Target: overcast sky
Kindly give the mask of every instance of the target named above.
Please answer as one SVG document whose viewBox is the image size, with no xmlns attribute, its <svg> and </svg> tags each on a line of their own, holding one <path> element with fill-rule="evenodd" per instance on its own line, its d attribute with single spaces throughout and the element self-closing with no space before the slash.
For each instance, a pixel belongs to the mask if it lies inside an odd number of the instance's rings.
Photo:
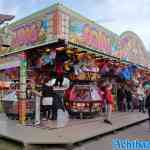
<svg viewBox="0 0 150 150">
<path fill-rule="evenodd" d="M 65 5 L 85 16 L 93 20 L 107 28 L 120 35 L 123 31 L 130 30 L 138 34 L 143 41 L 148 51 L 149 50 L 150 52 L 150 0 L 0 0 L 0 13 L 4 13 L 16 15 L 16 19 L 19 19 L 26 16 L 31 14 L 31 13 L 39 10 L 57 2 L 63 3 Z"/>
</svg>

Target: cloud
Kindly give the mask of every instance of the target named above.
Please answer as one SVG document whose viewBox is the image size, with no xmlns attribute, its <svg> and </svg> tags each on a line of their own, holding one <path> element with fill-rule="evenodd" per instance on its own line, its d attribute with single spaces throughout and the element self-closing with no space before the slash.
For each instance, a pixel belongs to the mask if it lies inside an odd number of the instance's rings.
<svg viewBox="0 0 150 150">
<path fill-rule="evenodd" d="M 122 22 L 126 22 L 126 21 L 130 22 L 147 19 L 147 18 L 150 14 L 150 4 L 149 0 L 105 0 L 107 1 L 101 0 L 92 0 L 94 1 L 89 0 L 84 4 L 85 1 L 84 0 L 80 3 L 81 5 L 83 4 L 82 8 L 88 8 L 86 9 L 82 9 L 82 11 L 86 11 L 90 12 L 90 16 L 95 19 L 104 21 L 106 20 L 111 21 L 116 20 Z"/>
<path fill-rule="evenodd" d="M 43 3 L 48 0 L 31 0 L 31 2 L 35 4 L 43 2 L 41 3 Z"/>
<path fill-rule="evenodd" d="M 116 21 L 131 22 L 137 22 L 147 19 L 145 20 L 149 19 L 147 18 L 150 14 L 150 9 L 149 9 L 150 7 L 147 2 L 148 1 L 142 0 L 143 1 L 139 0 L 131 0 L 133 1 L 128 0 L 120 1 L 120 4 L 118 0 L 110 0 L 111 2 L 111 6 L 112 10 L 111 11 L 111 15 L 112 15 L 118 20 Z M 118 1 L 118 6 L 117 4 Z"/>
<path fill-rule="evenodd" d="M 9 14 L 13 15 L 17 15 L 19 10 L 19 6 L 12 2 L 15 2 L 15 0 L 9 1 L 9 2 L 2 0 L 0 2 L 0 13 Z"/>
</svg>

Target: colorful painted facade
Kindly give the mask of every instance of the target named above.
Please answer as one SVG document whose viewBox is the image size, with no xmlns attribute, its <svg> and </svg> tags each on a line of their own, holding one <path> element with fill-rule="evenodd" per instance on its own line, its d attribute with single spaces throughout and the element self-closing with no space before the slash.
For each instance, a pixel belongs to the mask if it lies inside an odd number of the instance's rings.
<svg viewBox="0 0 150 150">
<path fill-rule="evenodd" d="M 0 55 L 23 50 L 29 49 L 34 46 L 38 47 L 41 44 L 46 44 L 58 39 L 64 39 L 67 41 L 91 48 L 96 50 L 102 52 L 136 63 L 143 65 L 148 66 L 149 62 L 145 48 L 142 42 L 138 36 L 134 33 L 130 32 L 126 32 L 120 36 L 110 31 L 88 19 L 73 11 L 65 7 L 60 4 L 56 4 L 52 6 L 23 19 L 14 23 L 9 26 L 8 30 L 12 35 L 11 44 L 11 48 L 7 50 L 0 49 Z"/>
<path fill-rule="evenodd" d="M 135 33 L 128 31 L 129 32 L 124 32 L 120 37 L 118 41 L 118 50 L 112 54 L 115 56 L 126 60 L 128 60 L 135 63 L 143 65 L 148 66 L 150 62 L 149 61 L 148 53 L 146 51 L 143 43 L 140 39 Z"/>
<path fill-rule="evenodd" d="M 45 15 L 43 15 L 45 16 L 37 19 L 38 18 L 36 18 L 31 21 L 16 25 L 15 27 L 10 27 L 9 30 L 13 33 L 12 40 L 12 49 L 28 48 L 28 47 L 40 44 L 45 42 L 50 41 L 55 38 L 54 36 L 56 31 L 55 30 L 56 25 L 53 23 L 58 20 L 54 19 L 57 17 L 55 13 L 56 12 L 53 12 Z"/>
</svg>

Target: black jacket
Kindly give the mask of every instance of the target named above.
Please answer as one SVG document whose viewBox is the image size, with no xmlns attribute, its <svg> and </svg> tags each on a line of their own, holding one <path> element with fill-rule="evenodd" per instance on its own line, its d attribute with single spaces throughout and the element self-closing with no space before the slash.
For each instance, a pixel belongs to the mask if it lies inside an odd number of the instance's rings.
<svg viewBox="0 0 150 150">
<path fill-rule="evenodd" d="M 146 107 L 148 109 L 150 109 L 150 96 L 149 94 L 146 98 L 145 108 Z"/>
<path fill-rule="evenodd" d="M 53 98 L 53 102 L 52 106 L 53 110 L 62 109 L 64 112 L 65 110 L 61 97 L 56 93 L 52 90 L 50 90 L 50 87 L 46 85 L 43 85 L 42 88 L 42 99 L 45 97 L 52 97 Z"/>
<path fill-rule="evenodd" d="M 54 93 L 53 94 L 53 103 L 52 108 L 56 110 L 61 109 L 64 111 L 65 111 L 64 105 L 61 98 L 58 94 Z"/>
<path fill-rule="evenodd" d="M 51 95 L 52 92 L 50 90 L 49 86 L 48 86 L 44 84 L 43 86 L 42 84 L 42 90 L 41 88 L 42 92 L 42 97 L 51 97 L 52 93 Z"/>
<path fill-rule="evenodd" d="M 125 90 L 125 95 L 128 102 L 131 102 L 132 100 L 132 94 L 129 90 Z"/>
<path fill-rule="evenodd" d="M 124 89 L 118 88 L 117 91 L 117 97 L 118 101 L 122 101 L 125 97 L 125 93 Z"/>
</svg>

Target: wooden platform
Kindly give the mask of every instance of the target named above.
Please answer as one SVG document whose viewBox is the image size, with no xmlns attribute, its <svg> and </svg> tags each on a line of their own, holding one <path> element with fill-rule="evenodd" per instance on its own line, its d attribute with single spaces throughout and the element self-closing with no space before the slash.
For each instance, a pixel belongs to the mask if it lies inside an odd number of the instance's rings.
<svg viewBox="0 0 150 150">
<path fill-rule="evenodd" d="M 113 115 L 112 119 L 113 125 L 112 126 L 103 122 L 103 117 L 98 117 L 93 119 L 83 120 L 70 120 L 66 127 L 62 128 L 51 128 L 43 129 L 35 127 L 28 126 L 24 126 L 16 123 L 16 122 L 7 119 L 3 116 L 0 116 L 0 136 L 12 140 L 22 143 L 27 146 L 28 145 L 55 145 L 53 144 L 62 145 L 72 145 L 76 143 L 84 141 L 94 137 L 106 134 L 114 131 L 143 121 L 148 119 L 148 115 L 137 112 L 133 112 L 127 113 L 122 112 L 120 113 L 113 113 Z"/>
</svg>

